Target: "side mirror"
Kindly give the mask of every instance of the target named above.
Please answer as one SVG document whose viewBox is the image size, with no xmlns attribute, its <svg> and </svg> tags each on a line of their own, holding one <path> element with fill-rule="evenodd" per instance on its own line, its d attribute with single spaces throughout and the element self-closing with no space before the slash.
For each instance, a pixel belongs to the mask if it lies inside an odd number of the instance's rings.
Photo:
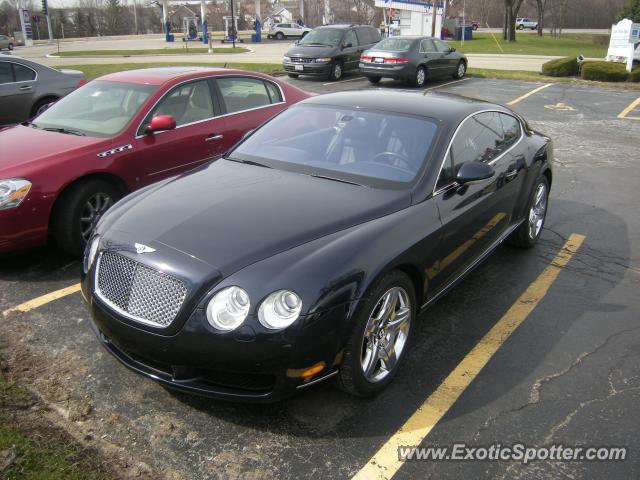
<svg viewBox="0 0 640 480">
<path fill-rule="evenodd" d="M 461 185 L 464 185 L 473 182 L 489 179 L 495 175 L 495 171 L 493 167 L 485 163 L 477 162 L 467 162 L 462 164 L 456 176 L 456 182 Z"/>
<path fill-rule="evenodd" d="M 449 49 L 449 53 L 455 52 L 456 50 L 455 48 L 451 47 Z"/>
<path fill-rule="evenodd" d="M 151 134 L 163 131 L 172 130 L 176 128 L 176 122 L 175 118 L 171 115 L 158 115 L 153 117 L 149 125 L 146 129 L 146 134 Z"/>
</svg>

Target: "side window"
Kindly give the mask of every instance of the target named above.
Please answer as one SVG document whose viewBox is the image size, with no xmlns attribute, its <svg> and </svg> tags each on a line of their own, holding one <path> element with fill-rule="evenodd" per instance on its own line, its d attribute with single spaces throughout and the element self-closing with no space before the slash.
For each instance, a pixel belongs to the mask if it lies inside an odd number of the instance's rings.
<svg viewBox="0 0 640 480">
<path fill-rule="evenodd" d="M 509 148 L 513 145 L 520 139 L 521 135 L 521 127 L 520 123 L 517 119 L 510 115 L 499 113 L 498 116 L 500 120 L 502 125 L 503 135 L 503 149 L 505 150 Z"/>
<path fill-rule="evenodd" d="M 376 43 L 382 40 L 382 38 L 380 30 L 372 27 L 367 27 L 367 29 L 370 33 L 370 37 L 371 43 Z"/>
<path fill-rule="evenodd" d="M 442 166 L 442 169 L 438 178 L 436 185 L 436 191 L 451 184 L 454 182 L 453 167 L 453 163 L 451 158 L 451 154 L 449 153 L 446 158 Z"/>
<path fill-rule="evenodd" d="M 428 39 L 429 40 L 426 39 L 421 41 L 421 45 L 420 52 L 422 53 L 435 52 L 436 50 L 432 40 Z"/>
<path fill-rule="evenodd" d="M 343 41 L 343 45 L 346 45 L 351 44 L 352 47 L 358 46 L 358 40 L 354 30 L 349 30 L 345 36 Z"/>
<path fill-rule="evenodd" d="M 7 62 L 0 62 L 0 84 L 13 83 L 13 74 L 11 64 Z"/>
<path fill-rule="evenodd" d="M 272 83 L 268 81 L 265 81 L 264 83 L 267 89 L 271 102 L 272 103 L 279 103 L 283 101 L 283 99 L 280 90 L 277 86 Z"/>
<path fill-rule="evenodd" d="M 503 138 L 502 125 L 497 112 L 487 112 L 478 114 L 466 120 L 454 139 L 450 150 L 452 158 L 454 171 L 454 176 L 462 164 L 468 162 L 489 162 L 501 154 L 503 150 Z"/>
<path fill-rule="evenodd" d="M 225 105 L 227 113 L 232 113 L 270 105 L 272 102 L 269 92 L 265 84 L 261 79 L 242 77 L 230 77 L 226 78 L 221 78 L 216 80 L 222 96 L 223 101 Z"/>
<path fill-rule="evenodd" d="M 175 118 L 177 127 L 188 124 L 208 119 L 214 116 L 213 104 L 209 84 L 207 80 L 200 80 L 178 86 L 162 99 L 150 113 L 143 123 L 141 129 L 143 132 L 152 118 L 158 115 L 171 115 Z"/>
<path fill-rule="evenodd" d="M 365 45 L 370 43 L 369 40 L 369 35 L 367 29 L 363 28 L 357 28 L 356 31 L 357 38 L 360 45 Z"/>
<path fill-rule="evenodd" d="M 442 41 L 434 38 L 433 42 L 435 43 L 436 51 L 440 52 L 441 53 L 445 53 L 449 51 L 449 45 Z"/>
<path fill-rule="evenodd" d="M 19 64 L 13 64 L 15 79 L 16 82 L 28 81 L 35 80 L 36 76 L 36 72 L 30 68 Z"/>
</svg>

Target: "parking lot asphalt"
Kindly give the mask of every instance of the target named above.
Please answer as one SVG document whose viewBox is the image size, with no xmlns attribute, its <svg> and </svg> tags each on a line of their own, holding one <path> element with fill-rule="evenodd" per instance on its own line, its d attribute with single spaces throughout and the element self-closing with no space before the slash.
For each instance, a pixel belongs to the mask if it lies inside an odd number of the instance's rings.
<svg viewBox="0 0 640 480">
<path fill-rule="evenodd" d="M 532 250 L 523 251 L 503 246 L 422 316 L 415 342 L 397 378 L 386 391 L 369 401 L 347 396 L 328 383 L 306 391 L 291 400 L 265 406 L 225 403 L 171 392 L 125 369 L 101 349 L 88 326 L 88 311 L 77 292 L 8 313 L 0 321 L 0 351 L 11 374 L 39 394 L 63 426 L 88 445 L 107 451 L 130 455 L 166 478 L 350 478 L 377 462 L 380 449 L 398 437 L 398 430 L 468 357 L 469 352 L 496 326 L 549 266 L 572 234 L 585 236 L 580 247 L 512 333 L 501 338 L 494 354 L 457 398 L 453 396 L 436 422 L 416 444 L 446 446 L 458 441 L 474 447 L 499 444 L 619 446 L 629 447 L 626 462 L 566 462 L 538 460 L 529 464 L 499 461 L 413 461 L 395 465 L 392 470 L 376 469 L 379 478 L 399 478 L 637 478 L 640 474 L 638 423 L 640 416 L 640 295 L 640 218 L 637 213 L 640 139 L 638 92 L 565 84 L 544 84 L 471 78 L 460 82 L 429 83 L 426 88 L 511 104 L 537 129 L 555 139 L 556 165 L 546 226 L 540 243 Z M 80 263 L 48 248 L 0 261 L 0 310 L 5 311 L 78 282 Z M 371 88 L 366 79 L 351 76 L 338 83 L 304 79 L 290 81 L 315 93 Z M 401 83 L 383 81 L 379 89 L 405 89 Z"/>
</svg>

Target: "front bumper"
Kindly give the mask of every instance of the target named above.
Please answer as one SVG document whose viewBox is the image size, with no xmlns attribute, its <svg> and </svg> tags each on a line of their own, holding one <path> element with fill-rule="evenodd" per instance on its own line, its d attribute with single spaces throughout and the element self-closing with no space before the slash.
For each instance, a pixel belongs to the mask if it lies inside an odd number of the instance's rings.
<svg viewBox="0 0 640 480">
<path fill-rule="evenodd" d="M 366 63 L 359 63 L 359 71 L 363 76 L 370 77 L 376 77 L 400 79 L 410 79 L 415 75 L 416 69 L 410 64 L 394 65 L 390 65 Z"/>
<path fill-rule="evenodd" d="M 341 305 L 322 313 L 301 318 L 288 329 L 267 334 L 259 334 L 251 326 L 250 317 L 237 331 L 226 333 L 215 332 L 208 324 L 204 310 L 198 309 L 191 313 L 182 327 L 174 335 L 163 335 L 133 324 L 131 320 L 121 317 L 89 292 L 85 280 L 83 284 L 83 296 L 89 301 L 93 319 L 92 328 L 103 346 L 122 363 L 133 371 L 173 389 L 226 400 L 253 402 L 274 402 L 290 396 L 300 389 L 333 376 L 337 371 L 341 358 L 346 319 L 356 306 L 352 303 Z M 314 376 L 303 378 L 298 373 L 320 362 L 325 367 Z"/>
<path fill-rule="evenodd" d="M 29 249 L 43 245 L 47 242 L 48 228 L 46 216 L 42 215 L 38 209 L 34 208 L 30 209 L 30 204 L 24 203 L 17 207 L 0 211 L 0 255 L 11 253 L 16 251 Z"/>
<path fill-rule="evenodd" d="M 327 76 L 331 73 L 332 67 L 332 63 L 283 63 L 283 68 L 285 72 L 290 73 L 302 75 L 317 76 Z M 302 70 L 298 69 L 302 66 Z"/>
</svg>

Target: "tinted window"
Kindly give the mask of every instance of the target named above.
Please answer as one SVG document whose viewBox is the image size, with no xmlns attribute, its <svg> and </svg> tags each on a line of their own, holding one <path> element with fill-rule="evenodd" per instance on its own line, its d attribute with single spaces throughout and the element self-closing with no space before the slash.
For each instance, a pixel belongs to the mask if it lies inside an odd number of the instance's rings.
<svg viewBox="0 0 640 480">
<path fill-rule="evenodd" d="M 222 96 L 226 109 L 227 113 L 232 113 L 268 105 L 272 103 L 271 99 L 264 82 L 260 79 L 241 77 L 230 77 L 216 80 Z"/>
<path fill-rule="evenodd" d="M 281 93 L 279 88 L 271 82 L 265 81 L 264 83 L 266 87 L 270 97 L 271 103 L 278 103 L 283 101 Z"/>
<path fill-rule="evenodd" d="M 411 182 L 420 170 L 425 161 L 437 128 L 429 119 L 384 112 L 363 111 L 344 108 L 307 105 L 298 105 L 282 113 L 257 131 L 230 154 L 234 157 L 266 163 L 277 168 L 287 168 L 311 174 L 315 173 L 356 182 L 375 185 L 374 179 L 390 182 Z"/>
<path fill-rule="evenodd" d="M 510 115 L 504 114 L 497 114 L 501 122 L 503 131 L 503 146 L 505 150 L 509 148 L 519 140 L 521 135 L 521 128 L 520 123 L 517 119 Z"/>
<path fill-rule="evenodd" d="M 432 40 L 426 40 L 426 39 L 421 41 L 421 52 L 436 52 L 436 49 Z"/>
<path fill-rule="evenodd" d="M 372 27 L 367 27 L 367 30 L 369 30 L 371 38 L 371 43 L 375 43 L 381 41 L 382 37 L 380 30 L 377 29 Z"/>
<path fill-rule="evenodd" d="M 214 113 L 212 100 L 208 81 L 204 80 L 200 80 L 182 85 L 174 89 L 162 99 L 145 120 L 142 129 L 146 128 L 146 124 L 155 116 L 162 115 L 172 115 L 176 121 L 176 126 L 184 125 L 204 120 L 213 117 Z"/>
<path fill-rule="evenodd" d="M 358 45 L 358 40 L 354 30 L 349 30 L 345 36 L 345 37 L 343 41 L 343 45 L 347 45 L 350 44 L 354 47 Z"/>
<path fill-rule="evenodd" d="M 343 30 L 322 28 L 323 29 L 317 29 L 310 32 L 301 40 L 300 45 L 315 45 L 338 46 L 343 35 Z"/>
<path fill-rule="evenodd" d="M 36 72 L 30 68 L 19 64 L 13 64 L 16 82 L 35 80 L 36 76 Z"/>
<path fill-rule="evenodd" d="M 368 32 L 367 29 L 363 28 L 357 28 L 356 31 L 357 38 L 360 45 L 364 45 L 372 43 L 371 41 L 370 43 L 370 37 Z"/>
<path fill-rule="evenodd" d="M 448 52 L 450 48 L 446 43 L 440 40 L 434 38 L 433 42 L 435 43 L 436 51 L 444 53 Z"/>
<path fill-rule="evenodd" d="M 394 37 L 389 37 L 391 38 L 386 38 L 379 42 L 375 47 L 376 50 L 393 51 L 407 51 L 411 48 L 412 42 L 411 40 Z"/>
<path fill-rule="evenodd" d="M 0 62 L 0 84 L 9 83 L 13 82 L 13 75 L 12 71 L 11 66 L 8 62 Z"/>
</svg>

